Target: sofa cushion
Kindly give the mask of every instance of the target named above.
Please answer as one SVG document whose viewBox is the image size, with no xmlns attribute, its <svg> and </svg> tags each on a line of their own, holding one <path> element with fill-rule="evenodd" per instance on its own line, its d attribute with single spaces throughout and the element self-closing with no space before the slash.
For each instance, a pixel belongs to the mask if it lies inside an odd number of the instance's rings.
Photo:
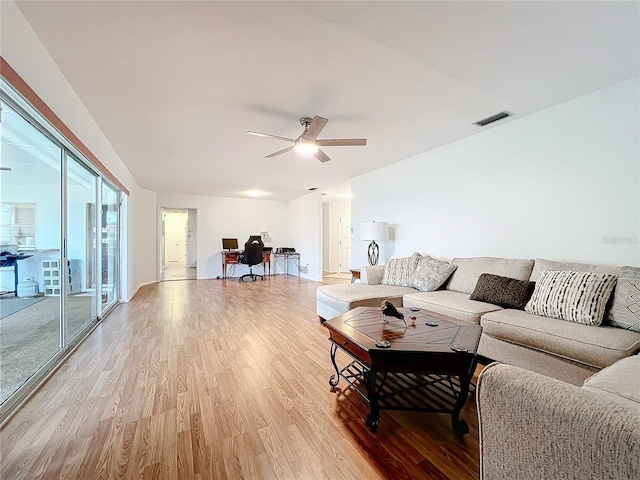
<svg viewBox="0 0 640 480">
<path fill-rule="evenodd" d="M 640 405 L 640 355 L 633 355 L 633 356 L 623 359 L 593 375 L 584 382 L 584 388 L 590 390 L 597 390 L 621 397 Z"/>
<path fill-rule="evenodd" d="M 414 272 L 410 280 L 409 286 L 424 292 L 434 291 L 441 287 L 446 282 L 457 267 L 452 264 L 434 259 L 429 256 L 425 256 L 420 259 Z"/>
<path fill-rule="evenodd" d="M 591 272 L 609 274 L 619 274 L 620 267 L 611 266 L 569 262 L 560 262 L 542 259 L 535 259 L 535 263 L 532 270 L 530 280 L 536 282 L 538 281 L 539 273 L 543 270 L 566 271 Z"/>
<path fill-rule="evenodd" d="M 325 285 L 318 287 L 316 291 L 317 307 L 318 314 L 324 318 L 327 319 L 346 312 L 358 306 L 380 306 L 382 300 L 389 299 L 397 306 L 402 306 L 402 296 L 407 293 L 416 291 L 412 288 L 383 285 L 367 285 L 356 283 L 343 284 Z"/>
<path fill-rule="evenodd" d="M 548 271 L 544 270 L 539 273 L 534 292 L 525 309 L 528 313 L 596 326 L 602 323 L 605 307 L 610 297 L 617 279 L 616 275 L 589 272 L 563 271 Z"/>
<path fill-rule="evenodd" d="M 478 279 L 482 273 L 488 273 L 513 278 L 520 280 L 529 280 L 530 274 L 534 264 L 533 260 L 524 260 L 508 259 L 488 257 L 476 257 L 472 258 L 455 258 L 450 262 L 458 267 L 453 274 L 446 288 L 453 291 L 471 294 L 476 286 Z"/>
<path fill-rule="evenodd" d="M 535 283 L 491 274 L 483 273 L 479 278 L 470 299 L 493 304 L 498 305 L 504 308 L 524 309 L 534 290 Z"/>
<path fill-rule="evenodd" d="M 612 305 L 609 313 L 608 320 L 612 326 L 640 332 L 640 269 L 629 267 L 623 267 L 620 272 L 614 292 Z"/>
<path fill-rule="evenodd" d="M 403 302 L 404 307 L 418 307 L 436 313 L 445 315 L 474 324 L 479 324 L 481 315 L 487 312 L 501 309 L 501 307 L 494 305 L 482 302 L 470 300 L 468 294 L 446 290 L 442 290 L 431 292 L 418 292 L 414 291 L 404 295 Z"/>
<path fill-rule="evenodd" d="M 501 340 L 542 351 L 598 368 L 602 368 L 612 364 L 621 359 L 632 355 L 640 350 L 640 333 L 633 332 L 608 326 L 591 326 L 534 315 L 521 310 L 506 309 L 487 313 L 482 315 L 480 323 L 483 327 L 483 334 Z"/>
<path fill-rule="evenodd" d="M 388 259 L 385 265 L 385 269 L 381 283 L 385 285 L 408 287 L 410 284 L 410 280 L 416 268 L 417 264 L 421 257 L 421 255 L 416 252 L 410 257 L 395 259 Z"/>
</svg>

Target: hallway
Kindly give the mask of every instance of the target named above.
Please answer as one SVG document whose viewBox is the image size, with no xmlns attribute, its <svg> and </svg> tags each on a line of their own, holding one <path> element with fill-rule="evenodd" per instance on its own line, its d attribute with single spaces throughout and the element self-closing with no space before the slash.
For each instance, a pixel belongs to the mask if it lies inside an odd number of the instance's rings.
<svg viewBox="0 0 640 480">
<path fill-rule="evenodd" d="M 190 280 L 195 280 L 197 277 L 197 267 L 188 267 L 178 262 L 170 262 L 165 265 L 165 268 L 161 276 L 160 281 Z"/>
</svg>

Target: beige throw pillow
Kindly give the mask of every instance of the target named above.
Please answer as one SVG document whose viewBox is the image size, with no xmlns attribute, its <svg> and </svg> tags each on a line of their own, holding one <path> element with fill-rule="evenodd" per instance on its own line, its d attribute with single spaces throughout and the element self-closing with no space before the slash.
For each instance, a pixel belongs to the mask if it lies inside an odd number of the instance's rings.
<svg viewBox="0 0 640 480">
<path fill-rule="evenodd" d="M 456 270 L 457 266 L 452 264 L 434 259 L 429 256 L 423 256 L 420 260 L 410 280 L 409 286 L 424 292 L 434 291 L 438 289 L 448 280 L 452 273 Z"/>
<path fill-rule="evenodd" d="M 640 269 L 631 267 L 623 267 L 620 271 L 619 277 L 614 292 L 612 307 L 609 313 L 609 323 L 613 326 L 620 328 L 640 332 Z"/>
<path fill-rule="evenodd" d="M 412 256 L 398 259 L 390 259 L 386 261 L 382 282 L 380 283 L 387 285 L 408 287 L 412 276 L 421 257 L 421 255 L 416 252 Z"/>
</svg>

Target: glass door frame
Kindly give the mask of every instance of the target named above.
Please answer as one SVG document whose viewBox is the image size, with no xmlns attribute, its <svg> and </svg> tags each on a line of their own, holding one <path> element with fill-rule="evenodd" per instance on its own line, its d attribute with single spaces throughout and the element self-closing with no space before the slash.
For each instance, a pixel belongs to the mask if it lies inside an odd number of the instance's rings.
<svg viewBox="0 0 640 480">
<path fill-rule="evenodd" d="M 121 210 L 123 202 L 123 193 L 115 186 L 110 182 L 99 176 L 98 189 L 99 202 L 97 203 L 99 210 L 102 216 L 103 203 L 102 200 L 102 190 L 104 185 L 115 193 L 116 203 L 116 212 L 117 216 L 116 223 L 116 248 L 114 252 L 114 282 L 113 289 L 115 293 L 114 298 L 110 303 L 102 304 L 102 248 L 95 248 L 98 252 L 98 263 L 101 274 L 98 279 L 99 289 L 99 295 L 97 295 L 99 309 L 97 310 L 99 318 L 102 318 L 112 311 L 120 302 L 120 283 L 121 285 L 120 270 L 121 228 Z M 96 230 L 97 238 L 101 243 L 102 225 L 100 221 L 101 216 L 96 216 L 98 229 Z"/>
</svg>

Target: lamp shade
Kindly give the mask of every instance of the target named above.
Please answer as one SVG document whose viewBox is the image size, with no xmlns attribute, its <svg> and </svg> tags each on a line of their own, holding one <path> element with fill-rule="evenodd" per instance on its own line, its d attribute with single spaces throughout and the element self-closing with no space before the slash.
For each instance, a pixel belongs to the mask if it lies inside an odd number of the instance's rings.
<svg viewBox="0 0 640 480">
<path fill-rule="evenodd" d="M 388 222 L 366 222 L 361 224 L 360 233 L 360 241 L 384 241 L 388 239 Z"/>
</svg>

